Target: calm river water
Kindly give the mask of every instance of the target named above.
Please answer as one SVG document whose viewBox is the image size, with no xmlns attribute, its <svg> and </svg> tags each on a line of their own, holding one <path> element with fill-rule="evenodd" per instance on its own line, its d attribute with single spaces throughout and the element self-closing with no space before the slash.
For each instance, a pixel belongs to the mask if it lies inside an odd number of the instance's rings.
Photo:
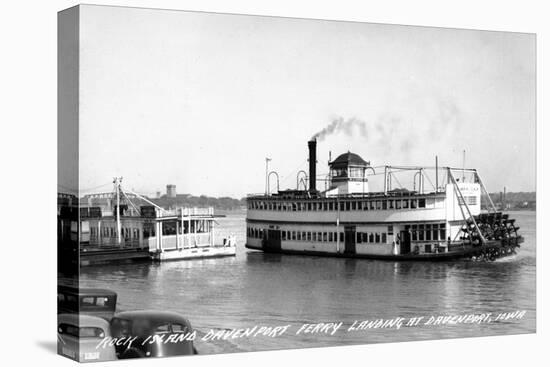
<svg viewBox="0 0 550 367">
<path fill-rule="evenodd" d="M 244 214 L 231 214 L 219 220 L 218 234 L 229 233 L 236 235 L 238 242 L 237 256 L 232 258 L 168 262 L 160 264 L 132 264 L 83 267 L 81 273 L 81 286 L 113 289 L 119 296 L 118 310 L 156 309 L 177 311 L 189 318 L 200 337 L 212 329 L 217 330 L 271 326 L 291 325 L 286 333 L 276 338 L 262 336 L 215 341 L 195 341 L 199 353 L 235 352 L 402 341 L 535 332 L 535 212 L 513 212 L 511 216 L 516 218 L 525 241 L 517 255 L 490 263 L 465 261 L 436 263 L 424 262 L 398 262 L 268 254 L 244 249 L 245 221 Z M 355 320 L 366 320 L 424 316 L 425 320 L 432 316 L 507 312 L 525 309 L 525 316 L 520 319 L 488 323 L 407 327 L 345 332 Z M 344 325 L 335 335 L 317 334 L 295 334 L 303 323 L 340 322 Z"/>
</svg>

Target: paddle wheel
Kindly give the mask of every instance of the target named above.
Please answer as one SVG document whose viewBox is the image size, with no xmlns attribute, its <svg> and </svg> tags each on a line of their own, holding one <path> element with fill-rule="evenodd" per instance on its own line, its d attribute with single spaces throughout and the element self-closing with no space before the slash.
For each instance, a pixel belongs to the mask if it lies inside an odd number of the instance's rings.
<svg viewBox="0 0 550 367">
<path fill-rule="evenodd" d="M 493 261 L 500 257 L 511 255 L 516 253 L 516 248 L 520 248 L 520 243 L 523 242 L 523 237 L 518 234 L 519 227 L 515 225 L 515 219 L 509 218 L 509 215 L 501 212 L 494 212 L 490 213 L 482 213 L 467 219 L 462 229 L 463 235 L 462 240 L 477 249 L 472 255 L 472 260 L 481 261 Z"/>
</svg>

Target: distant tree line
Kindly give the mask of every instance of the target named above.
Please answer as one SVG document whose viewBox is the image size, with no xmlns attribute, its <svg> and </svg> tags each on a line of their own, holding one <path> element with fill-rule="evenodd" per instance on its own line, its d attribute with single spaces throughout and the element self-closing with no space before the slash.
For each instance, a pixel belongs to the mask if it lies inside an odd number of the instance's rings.
<svg viewBox="0 0 550 367">
<path fill-rule="evenodd" d="M 506 192 L 505 195 L 503 191 L 498 193 L 491 193 L 489 194 L 494 203 L 501 208 L 505 206 L 509 209 L 536 209 L 536 192 Z"/>
<path fill-rule="evenodd" d="M 175 198 L 164 195 L 161 198 L 151 199 L 154 203 L 164 208 L 187 207 L 213 207 L 216 209 L 231 210 L 244 209 L 246 206 L 246 198 L 239 199 L 228 197 L 212 197 L 204 195 L 196 196 L 185 194 L 178 194 Z M 490 193 L 490 197 L 495 205 L 502 209 L 505 204 L 508 209 L 536 209 L 536 192 L 507 192 L 506 195 L 500 191 L 499 193 Z"/>
<path fill-rule="evenodd" d="M 232 210 L 241 209 L 246 206 L 246 198 L 238 199 L 227 197 L 212 197 L 204 195 L 196 196 L 185 194 L 179 194 L 174 197 L 168 197 L 164 194 L 161 198 L 151 199 L 154 203 L 164 208 L 183 207 L 214 207 L 215 209 Z"/>
</svg>

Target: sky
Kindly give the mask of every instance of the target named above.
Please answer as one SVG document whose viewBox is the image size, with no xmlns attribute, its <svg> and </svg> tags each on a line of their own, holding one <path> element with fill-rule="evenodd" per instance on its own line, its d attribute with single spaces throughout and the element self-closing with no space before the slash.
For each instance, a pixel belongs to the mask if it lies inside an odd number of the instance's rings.
<svg viewBox="0 0 550 367">
<path fill-rule="evenodd" d="M 536 96 L 535 35 L 528 34 L 298 19 L 97 6 L 82 6 L 80 17 L 80 80 L 79 123 L 80 191 L 85 194 L 102 185 L 108 190 L 113 176 L 123 176 L 123 186 L 143 194 L 164 193 L 166 184 L 176 184 L 178 193 L 238 197 L 265 191 L 265 157 L 271 158 L 270 168 L 278 172 L 282 188 L 296 188 L 296 172 L 307 169 L 307 141 L 334 121 L 360 121 L 359 125 L 325 136 L 318 144 L 318 174 L 326 175 L 328 158 L 350 151 L 358 154 L 373 165 L 433 165 L 436 154 L 440 165 L 462 167 L 464 149 L 466 167 L 477 168 L 489 191 L 535 191 L 535 100 Z"/>
</svg>

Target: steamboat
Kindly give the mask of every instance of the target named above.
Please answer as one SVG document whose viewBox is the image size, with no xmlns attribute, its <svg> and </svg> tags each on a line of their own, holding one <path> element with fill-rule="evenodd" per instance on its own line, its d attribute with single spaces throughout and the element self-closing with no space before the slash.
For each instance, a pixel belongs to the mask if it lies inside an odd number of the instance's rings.
<svg viewBox="0 0 550 367">
<path fill-rule="evenodd" d="M 466 258 L 481 261 L 492 261 L 497 258 L 514 254 L 523 240 L 514 219 L 507 214 L 497 210 L 476 169 L 438 167 L 437 158 L 435 167 L 385 166 L 377 167 L 378 171 L 358 155 L 350 152 L 342 154 L 328 163 L 329 171 L 323 190 L 318 190 L 316 171 L 317 140 L 308 141 L 309 155 L 309 176 L 305 171 L 298 172 L 296 189 L 279 190 L 278 173 L 266 171 L 266 191 L 262 194 L 247 195 L 247 225 L 246 248 L 277 253 L 394 260 L 444 260 Z M 413 176 L 413 188 L 393 188 L 398 172 L 407 172 Z M 383 191 L 369 191 L 369 179 L 375 175 L 383 176 Z M 430 179 L 429 170 L 435 171 L 435 182 L 431 190 L 425 189 L 425 181 Z M 273 176 L 278 180 L 276 192 L 270 193 L 270 180 Z"/>
<path fill-rule="evenodd" d="M 78 252 L 72 256 L 64 256 L 83 265 L 88 265 L 121 260 L 141 260 L 146 259 L 155 261 L 178 260 L 232 256 L 236 255 L 236 241 L 233 235 L 218 239 L 215 233 L 216 216 L 212 207 L 204 208 L 187 208 L 183 207 L 163 208 L 142 195 L 122 189 L 121 178 L 115 178 L 113 192 L 95 195 L 106 199 L 108 207 L 75 204 L 61 206 L 58 215 L 58 235 L 60 248 Z M 138 201 L 144 205 L 138 205 Z"/>
</svg>

